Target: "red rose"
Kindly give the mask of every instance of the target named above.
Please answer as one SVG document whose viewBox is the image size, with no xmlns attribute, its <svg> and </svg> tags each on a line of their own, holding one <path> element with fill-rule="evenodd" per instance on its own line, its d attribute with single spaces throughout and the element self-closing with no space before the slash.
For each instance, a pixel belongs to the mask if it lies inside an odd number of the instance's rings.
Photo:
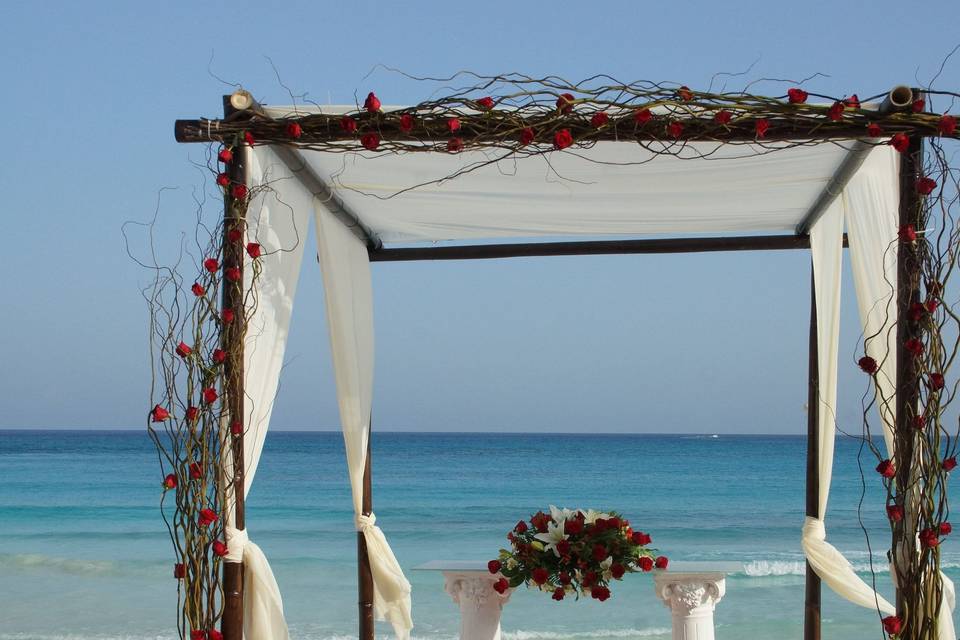
<svg viewBox="0 0 960 640">
<path fill-rule="evenodd" d="M 458 118 L 454 117 L 447 120 L 447 125 L 448 129 L 451 133 L 457 131 L 461 128 L 461 124 Z"/>
<path fill-rule="evenodd" d="M 726 125 L 731 121 L 732 117 L 732 112 L 725 110 L 719 110 L 714 116 L 714 121 L 722 125 Z"/>
<path fill-rule="evenodd" d="M 945 384 L 944 376 L 940 373 L 930 373 L 929 376 L 929 386 L 934 390 L 939 390 L 943 388 Z"/>
<path fill-rule="evenodd" d="M 242 200 L 247 197 L 248 191 L 246 185 L 240 184 L 235 184 L 231 190 L 231 194 L 233 198 L 238 200 Z"/>
<path fill-rule="evenodd" d="M 210 640 L 206 632 L 202 630 L 192 630 L 191 633 L 191 640 Z"/>
<path fill-rule="evenodd" d="M 509 583 L 506 579 L 501 577 L 500 579 L 496 581 L 493 585 L 494 590 L 503 595 L 509 588 Z"/>
<path fill-rule="evenodd" d="M 571 112 L 573 108 L 573 102 L 575 99 L 573 95 L 569 93 L 563 93 L 558 98 L 556 102 L 556 106 L 559 111 L 564 114 L 567 114 Z"/>
<path fill-rule="evenodd" d="M 447 141 L 447 151 L 451 153 L 456 153 L 460 152 L 463 148 L 463 143 L 462 139 L 458 137 L 454 137 Z"/>
<path fill-rule="evenodd" d="M 571 549 L 571 543 L 566 539 L 557 542 L 556 547 L 557 551 L 562 555 L 560 556 L 565 556 L 569 554 Z"/>
<path fill-rule="evenodd" d="M 158 404 L 151 410 L 151 418 L 153 422 L 161 422 L 168 419 L 170 415 L 168 411 L 164 408 Z"/>
<path fill-rule="evenodd" d="M 215 540 L 212 545 L 212 550 L 215 555 L 219 557 L 224 557 L 228 552 L 228 548 L 226 544 L 219 540 Z"/>
<path fill-rule="evenodd" d="M 409 133 L 414 127 L 414 119 L 412 115 L 408 114 L 401 114 L 399 121 L 399 127 L 401 131 L 405 133 Z"/>
<path fill-rule="evenodd" d="M 913 424 L 916 429 L 921 430 L 925 429 L 926 423 L 926 419 L 924 415 L 918 415 L 913 418 Z"/>
<path fill-rule="evenodd" d="M 378 134 L 371 132 L 361 135 L 361 145 L 368 150 L 373 151 L 377 150 L 380 143 L 380 139 Z"/>
<path fill-rule="evenodd" d="M 591 597 L 598 600 L 602 602 L 607 600 L 610 596 L 610 591 L 608 587 L 601 586 L 591 588 Z"/>
<path fill-rule="evenodd" d="M 244 139 L 246 144 L 252 147 L 255 143 L 255 139 L 251 132 L 247 131 L 245 132 L 244 133 Z"/>
<path fill-rule="evenodd" d="M 234 282 L 239 282 L 242 278 L 242 274 L 241 270 L 237 267 L 230 267 L 225 270 L 225 276 L 229 281 Z"/>
<path fill-rule="evenodd" d="M 906 134 L 901 132 L 896 134 L 890 139 L 889 144 L 894 147 L 897 151 L 902 153 L 907 151 L 909 147 L 910 141 L 909 137 Z"/>
<path fill-rule="evenodd" d="M 929 299 L 924 303 L 924 307 L 929 314 L 935 312 L 939 305 L 938 301 L 934 299 Z"/>
<path fill-rule="evenodd" d="M 607 520 L 602 518 L 596 518 L 593 524 L 594 526 L 594 532 L 598 532 L 604 530 L 607 526 Z"/>
<path fill-rule="evenodd" d="M 583 576 L 581 580 L 581 585 L 584 587 L 588 587 L 596 583 L 597 578 L 597 574 L 592 571 L 587 571 Z"/>
<path fill-rule="evenodd" d="M 932 548 L 938 546 L 940 543 L 937 532 L 930 528 L 925 528 L 919 534 L 919 540 L 924 547 Z"/>
<path fill-rule="evenodd" d="M 242 238 L 242 230 L 235 228 L 229 230 L 227 234 L 227 238 L 229 242 L 239 242 Z"/>
<path fill-rule="evenodd" d="M 561 587 L 557 587 L 553 592 L 552 596 L 551 596 L 553 600 L 559 601 L 563 600 L 565 596 L 565 590 Z"/>
<path fill-rule="evenodd" d="M 638 559 L 638 564 L 641 570 L 645 572 L 648 572 L 652 570 L 654 566 L 654 560 L 647 556 L 643 556 Z"/>
<path fill-rule="evenodd" d="M 941 118 L 938 124 L 938 130 L 941 135 L 950 136 L 954 135 L 957 125 L 956 117 L 945 114 Z"/>
<path fill-rule="evenodd" d="M 199 409 L 194 406 L 189 406 L 186 411 L 186 419 L 191 422 L 195 420 L 199 413 Z"/>
<path fill-rule="evenodd" d="M 917 236 L 914 226 L 910 224 L 901 227 L 898 231 L 898 237 L 901 242 L 913 242 L 916 240 Z"/>
<path fill-rule="evenodd" d="M 221 315 L 221 319 L 223 323 L 228 324 L 233 322 L 235 318 L 235 312 L 231 309 L 227 308 L 222 310 Z"/>
<path fill-rule="evenodd" d="M 666 556 L 658 556 L 655 561 L 655 565 L 657 569 L 665 570 L 668 566 L 669 561 Z"/>
<path fill-rule="evenodd" d="M 484 97 L 477 100 L 476 103 L 478 106 L 484 110 L 488 110 L 493 108 L 494 104 L 494 100 L 490 96 Z"/>
<path fill-rule="evenodd" d="M 617 563 L 613 563 L 610 568 L 611 574 L 613 578 L 618 580 L 622 578 L 626 571 L 624 566 Z"/>
<path fill-rule="evenodd" d="M 920 303 L 912 303 L 910 309 L 910 316 L 912 321 L 917 322 L 921 320 L 925 312 L 925 307 Z"/>
<path fill-rule="evenodd" d="M 760 119 L 755 122 L 755 127 L 757 138 L 764 138 L 770 126 L 770 122 L 766 119 Z"/>
<path fill-rule="evenodd" d="M 652 540 L 650 535 L 643 532 L 633 532 L 632 539 L 633 543 L 637 545 L 644 545 L 651 544 Z"/>
<path fill-rule="evenodd" d="M 531 127 L 527 127 L 521 130 L 520 137 L 520 141 L 522 145 L 527 145 L 531 143 L 535 140 L 535 130 Z"/>
<path fill-rule="evenodd" d="M 187 357 L 192 353 L 192 349 L 187 345 L 181 341 L 176 348 L 175 351 L 177 355 L 183 358 Z"/>
<path fill-rule="evenodd" d="M 164 479 L 162 485 L 165 490 L 173 489 L 177 487 L 177 478 L 175 474 L 168 474 Z"/>
<path fill-rule="evenodd" d="M 920 339 L 912 338 L 905 341 L 904 346 L 905 350 L 909 353 L 913 355 L 918 357 L 923 354 L 924 346 Z"/>
<path fill-rule="evenodd" d="M 952 525 L 948 522 L 944 522 L 939 525 L 939 535 L 948 535 L 952 533 Z"/>
<path fill-rule="evenodd" d="M 204 268 L 210 273 L 215 273 L 219 270 L 219 265 L 218 261 L 214 258 L 206 258 L 203 263 Z"/>
<path fill-rule="evenodd" d="M 927 177 L 921 177 L 915 184 L 917 192 L 923 195 L 928 195 L 934 191 L 937 186 L 937 182 L 931 178 Z"/>
<path fill-rule="evenodd" d="M 532 571 L 531 576 L 534 581 L 537 585 L 541 585 L 547 582 L 549 577 L 549 573 L 547 569 L 541 567 L 537 567 Z"/>
<path fill-rule="evenodd" d="M 231 424 L 230 430 L 232 435 L 238 436 L 243 434 L 243 424 L 239 422 L 235 422 Z"/>
<path fill-rule="evenodd" d="M 571 583 L 571 577 L 569 573 L 565 571 L 563 571 L 558 574 L 558 579 L 560 583 L 565 585 Z"/>
<path fill-rule="evenodd" d="M 194 283 L 191 288 L 193 294 L 198 297 L 205 295 L 205 290 L 203 286 L 198 283 Z"/>
<path fill-rule="evenodd" d="M 591 123 L 595 128 L 599 128 L 605 125 L 609 122 L 609 118 L 607 114 L 603 111 L 594 113 L 591 119 Z"/>
<path fill-rule="evenodd" d="M 217 175 L 216 182 L 220 187 L 226 187 L 229 183 L 229 177 L 224 173 L 220 173 Z"/>
<path fill-rule="evenodd" d="M 788 99 L 790 103 L 797 104 L 801 104 L 806 102 L 809 94 L 805 91 L 801 89 L 797 88 L 792 88 L 788 90 Z"/>
<path fill-rule="evenodd" d="M 882 623 L 885 631 L 890 635 L 895 635 L 899 633 L 901 629 L 901 621 L 898 616 L 892 615 L 882 619 Z"/>
<path fill-rule="evenodd" d="M 568 129 L 562 129 L 555 134 L 553 142 L 556 149 L 561 150 L 570 147 L 573 143 L 573 137 Z"/>
<path fill-rule="evenodd" d="M 899 505 L 888 505 L 886 508 L 887 514 L 889 519 L 895 522 L 898 522 L 902 520 L 904 516 L 904 508 Z"/>
<path fill-rule="evenodd" d="M 539 512 L 533 516 L 530 521 L 532 525 L 536 528 L 538 532 L 543 533 L 547 532 L 548 528 L 548 524 L 551 520 L 550 516 L 542 512 Z"/>
<path fill-rule="evenodd" d="M 644 125 L 652 119 L 652 113 L 649 108 L 646 108 L 635 111 L 634 116 L 635 122 L 639 125 Z"/>
<path fill-rule="evenodd" d="M 607 556 L 609 555 L 606 548 L 600 544 L 595 544 L 592 550 L 592 556 L 596 561 L 600 562 L 606 559 Z"/>
<path fill-rule="evenodd" d="M 523 533 L 527 531 L 528 529 L 526 522 L 522 520 L 518 522 L 514 528 L 515 531 L 519 533 Z"/>
<path fill-rule="evenodd" d="M 218 515 L 212 509 L 206 508 L 201 510 L 198 517 L 198 522 L 199 526 L 204 527 L 208 526 L 212 524 L 218 520 Z"/>
<path fill-rule="evenodd" d="M 957 466 L 957 462 L 956 457 L 952 456 L 943 460 L 942 465 L 943 470 L 949 472 L 953 470 Z"/>
<path fill-rule="evenodd" d="M 296 122 L 291 122 L 286 125 L 286 133 L 288 137 L 296 139 L 302 137 L 302 129 L 300 124 Z"/>
<path fill-rule="evenodd" d="M 211 404 L 217 400 L 218 396 L 217 392 L 213 387 L 209 387 L 202 390 L 202 394 L 204 402 L 208 404 Z"/>
<path fill-rule="evenodd" d="M 845 106 L 845 107 L 853 109 L 860 109 L 861 105 L 860 101 L 857 94 L 853 94 L 848 98 L 843 101 Z"/>
<path fill-rule="evenodd" d="M 925 99 L 921 97 L 914 100 L 911 106 L 914 113 L 922 113 L 925 109 Z"/>
<path fill-rule="evenodd" d="M 212 361 L 218 364 L 222 364 L 226 359 L 227 355 L 225 351 L 221 349 L 215 349 L 212 354 Z"/>
<path fill-rule="evenodd" d="M 606 524 L 608 528 L 613 529 L 620 529 L 622 523 L 620 519 L 616 517 L 611 517 L 613 518 L 608 519 Z"/>
<path fill-rule="evenodd" d="M 683 124 L 677 121 L 674 121 L 669 124 L 667 128 L 669 135 L 675 138 L 679 138 L 682 134 L 684 129 Z"/>
<path fill-rule="evenodd" d="M 877 372 L 878 368 L 878 365 L 875 359 L 869 356 L 862 356 L 858 361 L 858 366 L 865 372 L 869 374 L 873 374 Z"/>
<path fill-rule="evenodd" d="M 878 124 L 874 123 L 867 124 L 867 132 L 870 137 L 880 137 L 883 133 L 883 129 Z"/>
<path fill-rule="evenodd" d="M 344 115 L 340 121 L 340 126 L 343 131 L 349 134 L 352 134 L 356 132 L 358 126 L 356 120 L 350 116 Z"/>
<path fill-rule="evenodd" d="M 843 114 L 844 109 L 844 105 L 839 101 L 837 101 L 832 104 L 827 113 L 828 118 L 833 121 L 837 121 L 841 119 Z"/>
<path fill-rule="evenodd" d="M 221 632 L 215 629 L 208 630 L 208 640 L 223 640 L 223 636 L 222 636 Z"/>
<path fill-rule="evenodd" d="M 693 99 L 693 94 L 687 86 L 680 86 L 682 87 L 678 90 L 678 94 L 681 99 L 685 101 L 689 101 Z"/>
<path fill-rule="evenodd" d="M 381 107 L 381 102 L 373 92 L 370 92 L 366 98 L 364 103 L 364 107 L 368 112 L 373 113 L 380 111 Z"/>
<path fill-rule="evenodd" d="M 894 465 L 892 461 L 888 459 L 884 459 L 877 465 L 876 470 L 879 474 L 885 478 L 893 478 L 896 472 Z"/>
<path fill-rule="evenodd" d="M 202 478 L 203 473 L 200 464 L 197 462 L 192 462 L 189 466 L 189 474 L 191 479 L 198 479 Z"/>
<path fill-rule="evenodd" d="M 251 258 L 255 259 L 259 258 L 262 254 L 262 248 L 260 244 L 256 243 L 248 243 L 246 246 L 246 250 L 248 254 Z"/>
<path fill-rule="evenodd" d="M 184 578 L 186 574 L 185 567 L 184 563 L 176 563 L 174 566 L 174 572 L 173 572 L 175 579 L 180 579 Z"/>
<path fill-rule="evenodd" d="M 218 154 L 218 161 L 225 164 L 229 163 L 233 160 L 233 156 L 232 151 L 228 148 L 222 148 Z"/>
<path fill-rule="evenodd" d="M 488 571 L 492 574 L 496 574 L 501 570 L 502 566 L 501 562 L 498 560 L 490 560 L 487 565 Z"/>
<path fill-rule="evenodd" d="M 580 534 L 583 530 L 583 520 L 576 518 L 569 520 L 565 521 L 565 533 L 573 535 Z"/>
</svg>

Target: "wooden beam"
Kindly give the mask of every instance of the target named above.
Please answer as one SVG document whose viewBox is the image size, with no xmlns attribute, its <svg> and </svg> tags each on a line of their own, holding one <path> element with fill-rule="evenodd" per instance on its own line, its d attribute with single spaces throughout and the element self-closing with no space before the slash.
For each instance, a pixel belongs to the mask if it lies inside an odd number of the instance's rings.
<svg viewBox="0 0 960 640">
<path fill-rule="evenodd" d="M 806 516 L 819 519 L 819 374 L 817 312 L 815 282 L 811 272 L 811 303 L 809 337 L 807 423 L 806 488 Z M 804 640 L 821 640 L 821 579 L 815 572 L 807 561 L 805 581 Z"/>
<path fill-rule="evenodd" d="M 358 597 L 359 619 L 359 640 L 374 640 L 375 625 L 373 600 L 374 588 L 371 566 L 363 532 L 357 532 L 358 556 Z M 362 511 L 364 515 L 370 515 L 373 509 L 372 504 L 372 428 L 368 428 L 368 439 L 363 481 Z"/>
</svg>

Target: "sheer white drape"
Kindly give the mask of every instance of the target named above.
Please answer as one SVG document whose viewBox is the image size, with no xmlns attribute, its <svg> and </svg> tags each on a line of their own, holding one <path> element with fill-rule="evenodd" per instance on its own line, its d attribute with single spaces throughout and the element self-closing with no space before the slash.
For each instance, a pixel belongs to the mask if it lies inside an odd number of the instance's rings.
<svg viewBox="0 0 960 640">
<path fill-rule="evenodd" d="M 339 220 L 325 208 L 322 201 L 316 200 L 317 241 L 324 285 L 327 316 L 334 370 L 357 528 L 364 535 L 374 583 L 374 611 L 377 618 L 391 623 L 399 639 L 406 640 L 412 627 L 411 608 L 411 588 L 373 515 L 364 515 L 362 511 L 363 475 L 366 459 L 371 413 L 374 357 L 372 287 L 367 247 Z"/>
</svg>

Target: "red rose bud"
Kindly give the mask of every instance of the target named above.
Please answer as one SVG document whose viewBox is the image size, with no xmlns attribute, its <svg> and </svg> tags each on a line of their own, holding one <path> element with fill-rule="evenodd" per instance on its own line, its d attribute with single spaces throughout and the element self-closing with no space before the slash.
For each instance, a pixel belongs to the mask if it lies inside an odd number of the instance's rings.
<svg viewBox="0 0 960 640">
<path fill-rule="evenodd" d="M 557 551 L 562 555 L 560 556 L 565 556 L 569 554 L 571 550 L 571 543 L 566 539 L 558 542 L 556 546 Z"/>
<path fill-rule="evenodd" d="M 898 616 L 893 615 L 882 618 L 883 629 L 890 635 L 897 635 L 901 629 L 901 621 Z"/>
<path fill-rule="evenodd" d="M 164 490 L 168 490 L 173 489 L 177 487 L 177 479 L 175 474 L 168 474 L 164 479 L 162 485 Z"/>
<path fill-rule="evenodd" d="M 199 409 L 194 406 L 189 406 L 186 411 L 186 419 L 191 422 L 197 418 L 199 414 Z"/>
<path fill-rule="evenodd" d="M 214 258 L 206 258 L 203 263 L 204 268 L 210 273 L 216 273 L 219 269 L 219 265 L 218 261 Z"/>
<path fill-rule="evenodd" d="M 760 119 L 756 121 L 755 126 L 757 138 L 764 138 L 770 126 L 769 120 L 764 119 Z"/>
<path fill-rule="evenodd" d="M 637 110 L 634 114 L 634 119 L 637 124 L 642 126 L 648 122 L 652 119 L 652 113 L 648 107 L 643 109 Z"/>
<path fill-rule="evenodd" d="M 193 294 L 198 297 L 205 295 L 205 290 L 203 286 L 198 283 L 194 283 L 191 288 Z"/>
<path fill-rule="evenodd" d="M 944 522 L 939 525 L 939 534 L 943 536 L 944 535 L 948 535 L 952 533 L 952 525 L 948 522 Z"/>
<path fill-rule="evenodd" d="M 935 312 L 939 305 L 937 300 L 931 298 L 924 303 L 924 307 L 927 312 L 931 313 Z"/>
<path fill-rule="evenodd" d="M 502 565 L 499 560 L 490 560 L 487 565 L 488 571 L 492 574 L 498 573 L 501 569 Z"/>
<path fill-rule="evenodd" d="M 505 578 L 501 578 L 493 584 L 494 590 L 503 595 L 509 588 L 509 582 Z"/>
<path fill-rule="evenodd" d="M 222 148 L 218 154 L 218 161 L 225 164 L 229 163 L 233 160 L 233 156 L 232 151 L 228 148 Z"/>
<path fill-rule="evenodd" d="M 923 546 L 930 548 L 938 546 L 940 543 L 937 532 L 932 529 L 928 528 L 922 530 L 919 534 L 920 541 Z"/>
<path fill-rule="evenodd" d="M 632 540 L 634 544 L 640 545 L 644 545 L 651 544 L 652 540 L 650 535 L 643 532 L 634 532 L 632 536 Z"/>
<path fill-rule="evenodd" d="M 894 147 L 897 151 L 902 153 L 907 151 L 909 147 L 910 141 L 909 137 L 904 133 L 897 133 L 890 139 L 889 144 Z"/>
<path fill-rule="evenodd" d="M 206 632 L 202 630 L 192 630 L 191 633 L 191 640 L 210 640 Z"/>
<path fill-rule="evenodd" d="M 925 99 L 921 97 L 914 100 L 911 106 L 914 113 L 922 113 L 925 109 Z"/>
<path fill-rule="evenodd" d="M 898 522 L 902 520 L 904 516 L 904 508 L 899 505 L 888 505 L 886 509 L 888 517 L 891 521 Z"/>
<path fill-rule="evenodd" d="M 597 574 L 592 571 L 587 571 L 583 576 L 581 580 L 581 585 L 584 587 L 588 587 L 595 584 L 597 580 Z"/>
<path fill-rule="evenodd" d="M 608 115 L 604 112 L 597 112 L 592 116 L 591 121 L 592 126 L 596 128 L 600 128 L 608 123 L 609 119 Z"/>
<path fill-rule="evenodd" d="M 251 258 L 255 259 L 259 258 L 262 254 L 262 248 L 260 244 L 256 243 L 248 243 L 246 247 L 246 251 Z"/>
<path fill-rule="evenodd" d="M 187 345 L 181 341 L 178 345 L 175 350 L 176 354 L 182 358 L 186 358 L 192 353 L 192 349 Z"/>
<path fill-rule="evenodd" d="M 548 524 L 551 520 L 550 516 L 542 512 L 539 512 L 530 519 L 531 524 L 536 528 L 538 532 L 543 533 L 547 532 L 548 528 Z"/>
<path fill-rule="evenodd" d="M 626 571 L 624 566 L 617 563 L 613 563 L 610 568 L 611 574 L 613 578 L 618 580 L 622 578 Z"/>
<path fill-rule="evenodd" d="M 594 522 L 594 531 L 597 532 L 604 530 L 607 526 L 607 520 L 602 518 L 597 518 Z"/>
<path fill-rule="evenodd" d="M 620 529 L 622 522 L 619 518 L 613 517 L 607 520 L 607 527 L 611 529 Z"/>
<path fill-rule="evenodd" d="M 919 322 L 922 318 L 926 310 L 924 306 L 920 303 L 912 303 L 910 309 L 910 314 L 911 320 L 915 322 Z"/>
<path fill-rule="evenodd" d="M 575 99 L 573 95 L 569 93 L 563 93 L 558 98 L 556 102 L 556 106 L 559 111 L 564 114 L 567 114 L 571 112 L 573 108 L 573 102 Z"/>
<path fill-rule="evenodd" d="M 175 563 L 174 566 L 174 570 L 173 574 L 175 579 L 182 579 L 186 576 L 185 565 L 182 563 Z"/>
<path fill-rule="evenodd" d="M 901 242 L 909 243 L 916 241 L 917 235 L 914 226 L 910 224 L 903 226 L 899 228 L 898 233 L 898 237 Z"/>
<path fill-rule="evenodd" d="M 552 596 L 551 596 L 553 600 L 560 601 L 564 599 L 565 595 L 565 590 L 561 587 L 557 587 L 553 592 Z"/>
<path fill-rule="evenodd" d="M 830 107 L 827 114 L 828 118 L 832 121 L 839 121 L 843 117 L 844 106 L 842 102 L 836 101 Z"/>
<path fill-rule="evenodd" d="M 913 418 L 913 425 L 916 429 L 921 430 L 925 429 L 926 423 L 926 419 L 924 415 L 918 415 Z"/>
<path fill-rule="evenodd" d="M 527 127 L 520 131 L 520 141 L 523 146 L 533 143 L 535 139 L 535 130 L 531 127 Z"/>
<path fill-rule="evenodd" d="M 447 151 L 452 153 L 456 153 L 460 152 L 463 148 L 463 143 L 462 139 L 458 137 L 454 137 L 447 141 Z"/>
<path fill-rule="evenodd" d="M 169 412 L 158 404 L 151 411 L 151 420 L 154 422 L 161 422 L 167 420 L 170 416 Z"/>
<path fill-rule="evenodd" d="M 869 374 L 875 374 L 878 370 L 878 365 L 875 359 L 869 356 L 862 356 L 858 361 L 858 366 L 865 372 Z"/>
<path fill-rule="evenodd" d="M 562 129 L 555 134 L 553 142 L 556 149 L 561 150 L 570 147 L 573 143 L 573 139 L 572 135 L 568 129 Z"/>
<path fill-rule="evenodd" d="M 654 566 L 654 560 L 647 556 L 643 556 L 638 559 L 638 565 L 642 571 L 647 572 L 651 571 Z"/>
<path fill-rule="evenodd" d="M 578 534 L 582 532 L 584 526 L 583 521 L 577 518 L 565 521 L 565 532 L 568 534 L 574 535 Z"/>
<path fill-rule="evenodd" d="M 685 101 L 689 101 L 693 99 L 693 94 L 690 89 L 686 86 L 682 86 L 678 91 L 678 95 L 681 99 Z"/>
<path fill-rule="evenodd" d="M 447 120 L 447 125 L 448 129 L 451 133 L 457 131 L 461 128 L 461 124 L 458 118 L 454 117 Z"/>
<path fill-rule="evenodd" d="M 514 530 L 518 533 L 525 533 L 528 529 L 526 522 L 521 520 L 515 525 Z"/>
<path fill-rule="evenodd" d="M 233 243 L 242 241 L 242 230 L 235 228 L 228 230 L 227 237 L 228 241 Z"/>
<path fill-rule="evenodd" d="M 674 138 L 678 138 L 682 135 L 684 127 L 682 123 L 675 121 L 669 124 L 667 128 L 668 134 Z"/>
<path fill-rule="evenodd" d="M 206 508 L 201 510 L 198 517 L 198 523 L 201 527 L 205 527 L 211 525 L 219 519 L 218 515 L 213 510 Z"/>
<path fill-rule="evenodd" d="M 371 113 L 379 112 L 381 108 L 381 102 L 373 92 L 369 92 L 364 103 L 364 109 Z"/>
<path fill-rule="evenodd" d="M 204 402 L 208 404 L 211 404 L 217 400 L 218 396 L 217 392 L 213 387 L 210 387 L 203 389 L 202 394 Z"/>
<path fill-rule="evenodd" d="M 243 434 L 243 424 L 239 422 L 235 422 L 231 424 L 230 430 L 232 435 L 238 436 Z"/>
<path fill-rule="evenodd" d="M 928 177 L 923 177 L 916 181 L 916 191 L 922 195 L 929 195 L 936 189 L 937 185 L 936 181 Z"/>
<path fill-rule="evenodd" d="M 603 545 L 595 544 L 592 551 L 592 556 L 596 561 L 600 562 L 604 560 L 608 555 L 607 549 Z"/>
<path fill-rule="evenodd" d="M 346 115 L 341 118 L 340 123 L 341 128 L 344 132 L 352 134 L 356 132 L 357 128 L 357 123 L 355 119 Z"/>
<path fill-rule="evenodd" d="M 843 102 L 846 108 L 856 109 L 860 109 L 861 105 L 860 101 L 857 94 L 853 94 L 848 98 L 846 98 Z"/>
<path fill-rule="evenodd" d="M 904 342 L 904 349 L 909 353 L 917 357 L 921 356 L 924 351 L 924 346 L 920 339 L 912 338 Z"/>
<path fill-rule="evenodd" d="M 220 557 L 224 557 L 228 552 L 228 548 L 226 544 L 219 540 L 215 540 L 212 545 L 212 551 L 216 556 Z"/>
<path fill-rule="evenodd" d="M 874 123 L 870 123 L 867 127 L 867 134 L 871 137 L 880 137 L 883 133 L 883 129 L 878 124 Z"/>
<path fill-rule="evenodd" d="M 237 267 L 230 267 L 225 270 L 225 276 L 229 281 L 234 282 L 239 282 L 242 278 L 242 274 L 241 270 Z"/>
<path fill-rule="evenodd" d="M 231 195 L 234 199 L 241 200 L 246 199 L 248 192 L 246 185 L 241 184 L 237 184 L 232 187 L 231 191 Z"/>
<path fill-rule="evenodd" d="M 563 571 L 558 574 L 558 579 L 560 583 L 565 585 L 571 583 L 571 577 L 569 573 L 565 571 Z"/>
<path fill-rule="evenodd" d="M 731 121 L 732 117 L 732 112 L 725 110 L 721 110 L 716 113 L 714 117 L 714 121 L 722 125 L 726 125 Z"/>
<path fill-rule="evenodd" d="M 216 178 L 216 182 L 219 186 L 224 187 L 228 186 L 230 181 L 228 176 L 224 173 L 219 173 Z"/>
<path fill-rule="evenodd" d="M 221 349 L 215 349 L 212 354 L 212 359 L 214 363 L 221 364 L 226 360 L 227 355 L 225 351 Z"/>
<path fill-rule="evenodd" d="M 952 471 L 957 466 L 957 462 L 956 457 L 952 456 L 943 460 L 942 465 L 943 470 L 947 472 Z"/>
<path fill-rule="evenodd" d="M 606 601 L 610 596 L 610 592 L 609 588 L 605 587 L 596 587 L 591 590 L 591 596 L 601 602 Z"/>
<path fill-rule="evenodd" d="M 400 116 L 399 123 L 399 127 L 401 131 L 405 133 L 409 133 L 414 127 L 414 117 L 409 114 L 404 114 Z"/>
<path fill-rule="evenodd" d="M 537 585 L 541 585 L 547 582 L 549 577 L 549 573 L 547 569 L 540 567 L 538 567 L 533 570 L 531 574 L 532 578 Z"/>
<path fill-rule="evenodd" d="M 360 141 L 362 146 L 368 150 L 373 151 L 377 150 L 380 143 L 380 137 L 375 133 L 370 132 L 362 135 Z"/>
<path fill-rule="evenodd" d="M 669 559 L 665 556 L 658 556 L 655 561 L 655 565 L 657 569 L 663 570 L 667 569 L 669 563 Z"/>
<path fill-rule="evenodd" d="M 929 373 L 928 383 L 931 389 L 935 390 L 939 390 L 944 388 L 945 384 L 944 376 L 939 373 Z"/>
<path fill-rule="evenodd" d="M 233 322 L 235 318 L 235 312 L 231 309 L 227 308 L 222 310 L 221 315 L 221 319 L 223 323 L 228 324 Z"/>
<path fill-rule="evenodd" d="M 883 460 L 877 465 L 876 470 L 879 474 L 885 478 L 890 478 L 894 477 L 895 473 L 895 467 L 890 459 Z"/>
<path fill-rule="evenodd" d="M 954 135 L 957 125 L 956 117 L 944 114 L 941 118 L 938 124 L 938 130 L 941 135 L 950 136 Z"/>
<path fill-rule="evenodd" d="M 189 466 L 189 474 L 191 479 L 201 479 L 203 475 L 202 466 L 197 462 L 192 462 Z"/>
<path fill-rule="evenodd" d="M 244 140 L 247 145 L 252 146 L 255 144 L 255 139 L 251 132 L 247 131 L 245 132 L 244 133 Z"/>
<path fill-rule="evenodd" d="M 208 640 L 224 640 L 221 632 L 215 629 L 208 630 Z"/>
<path fill-rule="evenodd" d="M 489 110 L 493 108 L 494 104 L 494 100 L 490 97 L 484 97 L 477 100 L 476 103 L 481 109 L 485 110 Z"/>
<path fill-rule="evenodd" d="M 801 104 L 806 102 L 809 94 L 805 91 L 801 89 L 797 88 L 792 88 L 788 90 L 788 101 L 793 104 Z"/>
</svg>

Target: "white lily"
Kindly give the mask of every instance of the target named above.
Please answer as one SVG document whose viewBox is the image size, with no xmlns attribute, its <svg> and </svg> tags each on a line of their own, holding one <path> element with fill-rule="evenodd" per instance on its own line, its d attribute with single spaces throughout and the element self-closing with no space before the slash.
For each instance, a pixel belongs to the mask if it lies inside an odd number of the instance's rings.
<svg viewBox="0 0 960 640">
<path fill-rule="evenodd" d="M 546 543 L 543 551 L 548 551 L 552 550 L 555 555 L 559 558 L 560 554 L 556 547 L 558 543 L 568 538 L 564 531 L 565 520 L 561 520 L 557 523 L 552 521 L 548 523 L 548 531 L 545 533 L 539 533 L 534 536 L 535 539 Z"/>
<path fill-rule="evenodd" d="M 556 522 L 563 522 L 573 517 L 576 512 L 565 508 L 561 509 L 551 504 L 549 507 L 552 519 Z"/>
<path fill-rule="evenodd" d="M 600 567 L 604 580 L 609 581 L 612 579 L 612 575 L 611 568 L 613 561 L 612 556 L 608 556 L 605 560 L 600 563 Z"/>
<path fill-rule="evenodd" d="M 584 515 L 585 523 L 588 524 L 594 524 L 597 519 L 607 519 L 610 517 L 608 513 L 598 512 L 591 509 L 587 511 L 579 510 Z"/>
</svg>

